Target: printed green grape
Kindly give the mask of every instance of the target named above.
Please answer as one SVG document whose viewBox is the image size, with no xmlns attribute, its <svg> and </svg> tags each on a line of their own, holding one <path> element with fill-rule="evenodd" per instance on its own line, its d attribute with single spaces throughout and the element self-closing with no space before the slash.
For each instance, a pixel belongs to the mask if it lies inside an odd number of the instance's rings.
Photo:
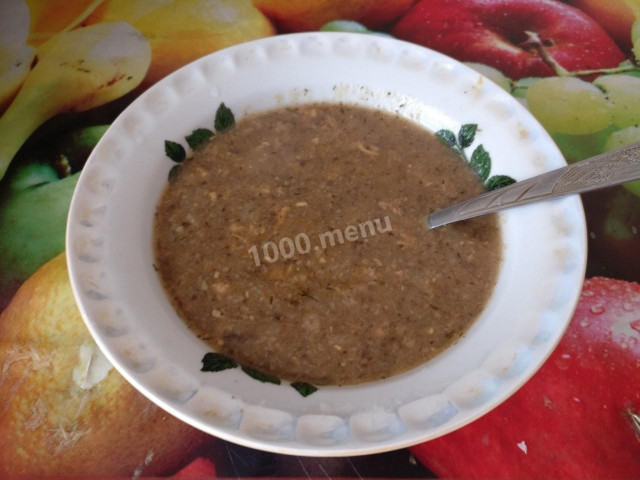
<svg viewBox="0 0 640 480">
<path fill-rule="evenodd" d="M 512 94 L 515 98 L 524 100 L 524 99 L 529 88 L 530 87 L 542 79 L 539 77 L 525 77 L 515 82 L 513 86 L 514 86 Z M 526 102 L 522 104 L 526 106 Z"/>
<path fill-rule="evenodd" d="M 633 76 L 618 74 L 602 76 L 594 80 L 594 84 L 604 90 L 609 101 L 612 106 L 611 110 L 612 122 L 617 126 L 622 128 L 636 125 L 640 125 L 640 78 Z"/>
<path fill-rule="evenodd" d="M 611 121 L 610 104 L 602 91 L 592 84 L 573 77 L 553 77 L 542 79 L 530 86 L 526 94 L 526 101 L 531 112 L 549 132 L 579 135 L 594 133 L 607 127 Z"/>
<path fill-rule="evenodd" d="M 319 31 L 334 32 L 361 33 L 370 33 L 370 31 L 363 25 L 357 22 L 348 20 L 334 20 L 323 25 Z"/>
<path fill-rule="evenodd" d="M 604 148 L 605 152 L 617 149 L 640 141 L 640 126 L 631 126 L 612 133 L 605 143 Z M 624 184 L 624 187 L 636 195 L 640 197 L 640 180 L 635 181 Z"/>
</svg>

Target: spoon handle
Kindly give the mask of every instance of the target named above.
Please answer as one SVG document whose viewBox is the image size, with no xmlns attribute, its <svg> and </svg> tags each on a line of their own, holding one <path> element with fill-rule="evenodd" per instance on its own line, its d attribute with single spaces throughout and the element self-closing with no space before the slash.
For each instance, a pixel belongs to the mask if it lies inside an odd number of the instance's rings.
<svg viewBox="0 0 640 480">
<path fill-rule="evenodd" d="M 455 222 L 499 211 L 507 208 L 561 196 L 585 192 L 608 187 L 635 180 L 640 179 L 640 142 L 581 161 L 508 186 L 497 190 L 485 193 L 447 208 L 432 213 L 427 220 L 429 228 L 434 228 Z"/>
</svg>

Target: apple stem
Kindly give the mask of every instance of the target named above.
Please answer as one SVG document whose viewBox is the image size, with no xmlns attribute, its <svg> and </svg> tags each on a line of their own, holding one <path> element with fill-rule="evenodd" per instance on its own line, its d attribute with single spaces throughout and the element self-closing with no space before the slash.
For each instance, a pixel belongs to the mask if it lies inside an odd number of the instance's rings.
<svg viewBox="0 0 640 480">
<path fill-rule="evenodd" d="M 640 70 L 637 66 L 632 64 L 612 68 L 596 69 L 575 71 L 571 71 L 569 75 L 576 76 L 583 76 L 597 74 L 609 74 L 622 73 L 632 71 L 636 71 Z"/>
<path fill-rule="evenodd" d="M 54 169 L 60 178 L 64 178 L 68 177 L 71 173 L 71 167 L 68 159 L 66 155 L 62 154 L 58 154 L 52 163 Z"/>
<path fill-rule="evenodd" d="M 573 74 L 567 70 L 558 63 L 550 54 L 544 45 L 538 33 L 531 31 L 527 31 L 523 32 L 527 35 L 527 40 L 520 45 L 525 48 L 529 47 L 533 48 L 543 61 L 554 70 L 557 76 L 568 76 Z"/>
</svg>

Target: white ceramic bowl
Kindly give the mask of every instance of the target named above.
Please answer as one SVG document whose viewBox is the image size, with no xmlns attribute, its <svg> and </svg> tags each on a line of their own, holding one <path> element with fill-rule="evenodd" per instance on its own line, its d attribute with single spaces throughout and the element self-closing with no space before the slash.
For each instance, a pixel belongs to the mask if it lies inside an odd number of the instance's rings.
<svg viewBox="0 0 640 480">
<path fill-rule="evenodd" d="M 575 196 L 509 210 L 500 215 L 505 245 L 504 260 L 495 290 L 483 314 L 457 344 L 423 366 L 386 380 L 348 387 L 324 387 L 305 399 L 287 385 L 262 384 L 236 369 L 215 373 L 200 373 L 201 359 L 210 348 L 192 334 L 177 316 L 166 297 L 153 267 L 152 244 L 153 213 L 173 163 L 164 154 L 164 139 L 181 142 L 195 127 L 211 126 L 217 106 L 224 101 L 238 117 L 283 105 L 322 101 L 355 103 L 397 112 L 433 131 L 444 128 L 456 131 L 463 123 L 477 123 L 480 128 L 473 146 L 482 143 L 493 158 L 492 174 L 504 174 L 520 180 L 566 164 L 547 133 L 515 99 L 479 74 L 452 59 L 416 45 L 377 36 L 315 33 L 274 37 L 232 47 L 196 61 L 155 85 L 129 106 L 106 133 L 87 162 L 72 201 L 67 234 L 68 263 L 74 292 L 83 316 L 98 345 L 123 376 L 152 401 L 189 424 L 224 439 L 255 448 L 288 454 L 332 456 L 374 453 L 419 443 L 459 428 L 492 409 L 516 391 L 540 367 L 562 335 L 577 302 L 586 264 L 586 229 L 580 199 Z"/>
</svg>

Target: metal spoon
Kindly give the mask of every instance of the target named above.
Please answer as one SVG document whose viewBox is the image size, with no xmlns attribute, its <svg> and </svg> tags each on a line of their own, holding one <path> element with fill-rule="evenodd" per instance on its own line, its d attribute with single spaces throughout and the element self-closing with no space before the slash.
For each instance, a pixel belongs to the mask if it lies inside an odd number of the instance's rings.
<svg viewBox="0 0 640 480">
<path fill-rule="evenodd" d="M 428 216 L 427 223 L 430 229 L 463 220 L 499 211 L 508 208 L 561 196 L 581 193 L 604 188 L 640 179 L 640 142 L 620 148 L 526 180 L 520 181 L 503 188 L 485 193 L 465 201 L 435 212 Z"/>
</svg>

